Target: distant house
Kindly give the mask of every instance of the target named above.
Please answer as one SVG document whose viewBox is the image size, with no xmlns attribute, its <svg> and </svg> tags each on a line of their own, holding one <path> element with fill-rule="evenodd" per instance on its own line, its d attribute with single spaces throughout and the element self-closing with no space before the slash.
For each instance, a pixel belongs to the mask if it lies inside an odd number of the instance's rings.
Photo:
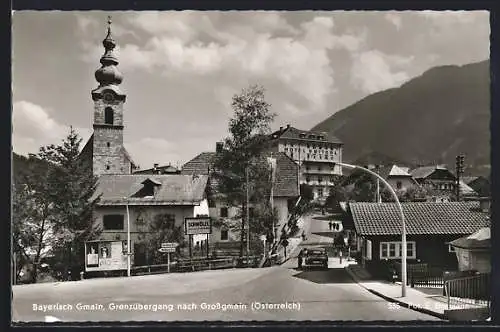
<svg viewBox="0 0 500 332">
<path fill-rule="evenodd" d="M 300 174 L 299 183 L 311 186 L 314 198 L 315 199 L 328 196 L 331 188 L 336 185 L 336 179 L 342 175 L 342 167 L 335 164 L 342 161 L 342 155 L 343 143 L 337 138 L 332 135 L 325 132 L 318 132 L 298 129 L 288 125 L 283 127 L 269 135 L 270 151 L 283 153 L 299 165 L 300 169 Z"/>
<path fill-rule="evenodd" d="M 156 162 L 153 166 L 153 168 L 133 171 L 133 174 L 180 174 L 180 170 L 169 163 L 169 164 L 164 166 L 160 166 Z"/>
<path fill-rule="evenodd" d="M 433 193 L 428 197 L 429 201 L 442 202 L 450 201 L 455 195 L 456 179 L 455 175 L 443 165 L 436 165 L 434 166 L 426 166 L 417 168 L 410 171 L 410 173 L 415 180 L 424 188 Z"/>
<path fill-rule="evenodd" d="M 481 176 L 465 176 L 467 177 L 462 177 L 462 181 L 468 186 L 474 190 L 480 197 L 487 197 L 491 195 L 490 181 L 488 178 Z"/>
<path fill-rule="evenodd" d="M 378 174 L 388 182 L 394 190 L 399 191 L 405 191 L 409 189 L 419 185 L 408 172 L 408 167 L 400 167 L 396 165 L 384 166 L 374 166 L 368 165 L 367 168 Z M 342 185 L 348 185 L 352 184 L 362 179 L 373 178 L 372 176 L 364 172 L 355 170 L 347 177 L 343 180 Z M 384 190 L 384 185 L 380 183 L 380 190 Z"/>
<path fill-rule="evenodd" d="M 127 217 L 129 217 L 130 222 L 131 244 L 134 265 L 145 264 L 147 251 L 151 250 L 143 240 L 145 235 L 150 231 L 149 226 L 158 215 L 168 222 L 168 227 L 173 228 L 180 227 L 183 231 L 185 218 L 208 214 L 208 206 L 205 193 L 208 177 L 204 176 L 176 175 L 109 175 L 105 174 L 99 177 L 96 195 L 100 194 L 101 198 L 94 212 L 95 222 L 102 226 L 102 232 L 97 241 L 125 241 L 127 237 Z M 127 205 L 129 214 L 127 215 Z"/>
<path fill-rule="evenodd" d="M 222 152 L 222 143 L 216 143 L 216 152 L 203 152 L 182 166 L 181 174 L 203 174 L 209 176 L 207 190 L 208 194 L 209 216 L 215 221 L 210 238 L 210 243 L 219 243 L 218 246 L 222 243 L 239 242 L 239 238 L 227 225 L 230 220 L 234 221 L 238 219 L 241 207 L 229 204 L 224 194 L 220 189 L 218 185 L 218 180 L 214 174 L 214 164 L 219 153 Z M 273 187 L 273 203 L 278 212 L 278 217 L 279 221 L 276 232 L 278 236 L 289 218 L 289 206 L 296 202 L 300 195 L 299 191 L 298 176 L 298 165 L 283 153 L 265 153 L 270 157 L 275 158 L 276 162 L 275 181 Z M 250 218 L 253 210 L 250 206 Z"/>
<path fill-rule="evenodd" d="M 454 252 L 455 251 L 458 262 L 459 271 L 477 271 L 481 273 L 487 273 L 491 272 L 491 238 L 490 227 L 485 227 L 470 235 L 455 240 L 450 242 L 450 246 Z"/>
<path fill-rule="evenodd" d="M 478 202 L 453 202 L 443 203 L 421 202 L 409 202 L 401 203 L 405 219 L 407 236 L 407 258 L 409 263 L 419 262 L 453 269 L 457 269 L 457 261 L 454 253 L 447 245 L 458 237 L 470 234 L 484 227 L 490 226 L 488 215 L 481 210 Z M 401 260 L 401 245 L 402 223 L 396 203 L 349 203 L 349 216 L 353 224 L 358 240 L 358 249 L 362 251 L 362 258 L 363 264 L 374 266 L 385 260 Z"/>
</svg>

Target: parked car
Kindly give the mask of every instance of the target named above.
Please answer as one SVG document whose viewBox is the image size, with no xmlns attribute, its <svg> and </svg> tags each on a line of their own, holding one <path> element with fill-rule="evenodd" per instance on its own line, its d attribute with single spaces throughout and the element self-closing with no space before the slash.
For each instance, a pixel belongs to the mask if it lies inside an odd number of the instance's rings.
<svg viewBox="0 0 500 332">
<path fill-rule="evenodd" d="M 328 255 L 325 248 L 308 248 L 306 252 L 305 253 L 302 265 L 303 268 L 314 267 L 314 266 L 319 267 L 321 267 L 325 269 L 328 269 Z"/>
</svg>

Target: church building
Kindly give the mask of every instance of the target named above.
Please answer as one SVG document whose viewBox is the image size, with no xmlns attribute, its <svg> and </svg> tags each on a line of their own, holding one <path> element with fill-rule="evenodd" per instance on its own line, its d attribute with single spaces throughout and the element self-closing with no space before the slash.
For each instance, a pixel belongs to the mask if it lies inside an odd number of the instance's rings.
<svg viewBox="0 0 500 332">
<path fill-rule="evenodd" d="M 94 74 L 99 86 L 90 93 L 94 102 L 93 133 L 81 152 L 80 157 L 86 159 L 92 166 L 93 174 L 98 177 L 98 186 L 95 195 L 102 195 L 94 212 L 94 221 L 101 226 L 102 232 L 98 238 L 86 244 L 86 272 L 119 271 L 127 270 L 128 266 L 127 252 L 130 247 L 132 266 L 153 264 L 152 257 L 159 258 L 158 250 L 163 242 L 179 242 L 177 253 L 181 255 L 189 252 L 189 242 L 184 230 L 185 219 L 208 214 L 208 208 L 205 192 L 208 176 L 149 173 L 135 173 L 137 166 L 124 146 L 125 110 L 126 94 L 119 88 L 124 78 L 118 69 L 119 62 L 114 52 L 116 44 L 111 31 L 111 20 L 108 20 L 107 35 L 103 41 L 104 53 L 100 60 L 101 66 Z M 160 225 L 162 230 L 157 230 Z"/>
</svg>

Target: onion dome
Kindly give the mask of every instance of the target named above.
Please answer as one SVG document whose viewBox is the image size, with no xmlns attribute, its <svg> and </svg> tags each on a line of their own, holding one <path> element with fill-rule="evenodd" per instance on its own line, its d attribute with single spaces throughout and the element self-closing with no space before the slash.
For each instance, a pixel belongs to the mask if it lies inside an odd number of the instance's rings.
<svg viewBox="0 0 500 332">
<path fill-rule="evenodd" d="M 112 36 L 111 29 L 111 17 L 108 17 L 108 29 L 107 34 L 105 38 L 102 43 L 104 47 L 105 51 L 104 55 L 101 57 L 100 62 L 102 65 L 95 73 L 95 77 L 100 87 L 106 85 L 119 85 L 123 80 L 123 76 L 116 67 L 119 62 L 113 51 L 116 46 L 116 44 Z"/>
</svg>

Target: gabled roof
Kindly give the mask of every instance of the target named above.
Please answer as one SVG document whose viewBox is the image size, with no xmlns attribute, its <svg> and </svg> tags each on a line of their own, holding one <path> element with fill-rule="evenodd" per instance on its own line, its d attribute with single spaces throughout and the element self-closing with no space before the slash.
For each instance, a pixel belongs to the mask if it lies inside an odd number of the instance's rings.
<svg viewBox="0 0 500 332">
<path fill-rule="evenodd" d="M 448 170 L 445 166 L 441 165 L 436 165 L 432 166 L 427 166 L 419 167 L 415 169 L 413 169 L 410 173 L 414 179 L 424 179 L 428 177 L 433 174 L 436 170 L 442 170 L 447 171 L 454 176 L 454 174 Z"/>
<path fill-rule="evenodd" d="M 332 143 L 343 144 L 341 140 L 334 136 L 325 132 L 318 132 L 314 131 L 302 130 L 295 128 L 291 126 L 287 126 L 280 130 L 273 132 L 270 136 L 271 139 L 285 138 L 309 141 L 328 142 Z M 313 134 L 316 138 L 308 138 Z M 324 137 L 324 139 L 320 139 L 317 137 Z M 302 136 L 305 134 L 305 137 Z"/>
<path fill-rule="evenodd" d="M 477 176 L 462 176 L 461 179 L 466 185 L 467 183 L 467 185 L 473 181 L 478 179 L 479 178 L 481 177 Z"/>
<path fill-rule="evenodd" d="M 135 174 L 131 175 L 100 175 L 96 195 L 102 194 L 99 205 L 123 205 L 126 201 L 131 205 L 197 205 L 204 199 L 205 189 L 207 184 L 208 176 L 174 175 L 144 175 Z M 158 190 L 156 194 L 153 198 L 139 197 L 132 196 L 144 187 L 143 182 L 148 180 L 158 184 Z"/>
<path fill-rule="evenodd" d="M 280 152 L 278 153 L 274 153 L 273 156 L 276 157 L 276 167 L 275 180 L 273 188 L 273 197 L 298 197 L 300 194 L 299 190 L 298 177 L 298 165 L 284 153 Z"/>
<path fill-rule="evenodd" d="M 450 242 L 451 245 L 455 247 L 467 249 L 491 249 L 491 234 L 490 227 L 485 227 L 468 236 L 463 237 Z"/>
<path fill-rule="evenodd" d="M 406 203 L 401 203 L 406 223 L 406 230 L 408 235 L 454 234 L 459 235 L 470 234 L 483 227 L 489 226 L 489 221 L 486 213 L 480 212 L 478 202 L 450 202 L 444 203 L 422 202 L 408 202 Z M 379 235 L 400 235 L 402 230 L 401 220 L 396 203 L 350 203 L 349 206 L 357 234 L 370 236 Z"/>
<path fill-rule="evenodd" d="M 411 176 L 407 171 L 402 168 L 398 167 L 397 165 L 393 165 L 390 171 L 388 176 L 394 176 L 407 177 L 411 177 Z"/>
<path fill-rule="evenodd" d="M 273 189 L 273 197 L 299 197 L 298 174 L 298 165 L 291 159 L 283 153 L 280 152 L 272 154 L 277 158 L 276 163 L 275 183 Z M 193 174 L 209 174 L 209 170 L 213 170 L 213 166 L 218 154 L 214 152 L 202 152 L 194 158 L 186 163 L 182 168 L 181 173 L 186 175 Z M 216 176 L 210 176 L 209 183 L 213 190 L 217 191 L 218 180 Z"/>
<path fill-rule="evenodd" d="M 460 181 L 460 192 L 464 195 L 477 195 L 476 191 L 472 188 L 462 181 Z"/>
<path fill-rule="evenodd" d="M 183 165 L 181 170 L 181 174 L 185 175 L 196 174 L 200 175 L 201 174 L 208 174 L 210 169 L 212 168 L 215 161 L 216 153 L 214 152 L 202 152 L 194 158 Z"/>
<path fill-rule="evenodd" d="M 180 170 L 179 170 L 175 167 L 169 164 L 170 165 L 163 166 L 159 166 L 155 168 L 143 169 L 134 171 L 134 174 L 180 174 Z"/>
</svg>

